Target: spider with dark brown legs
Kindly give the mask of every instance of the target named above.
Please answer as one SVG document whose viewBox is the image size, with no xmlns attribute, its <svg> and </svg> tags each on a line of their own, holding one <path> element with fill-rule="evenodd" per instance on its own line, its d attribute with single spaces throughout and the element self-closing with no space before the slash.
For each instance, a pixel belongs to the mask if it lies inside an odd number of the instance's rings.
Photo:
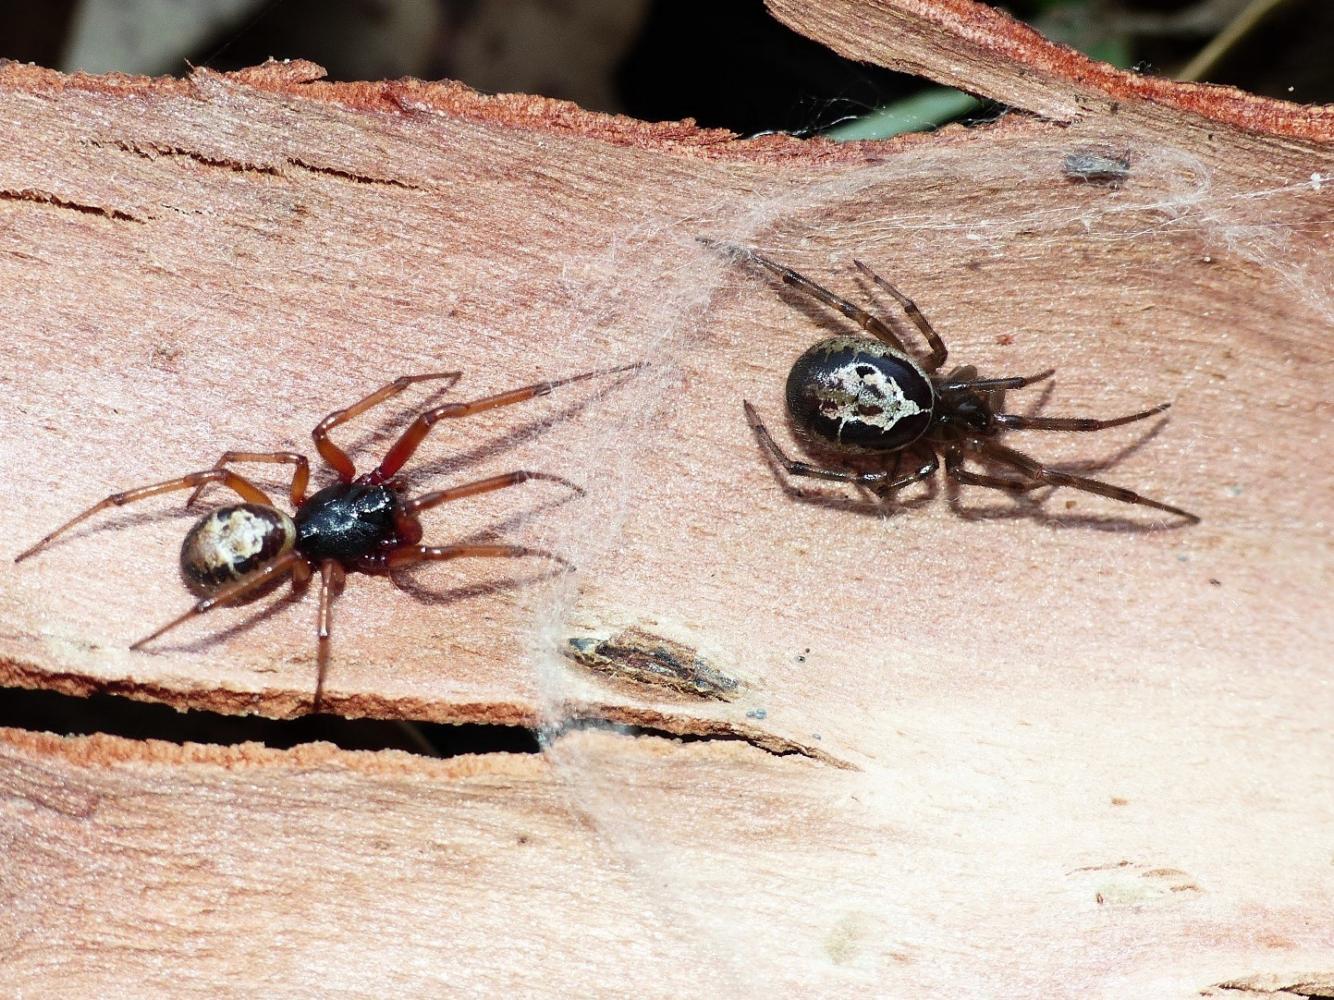
<svg viewBox="0 0 1334 1000">
<path fill-rule="evenodd" d="M 642 367 L 638 363 L 530 385 L 466 402 L 446 403 L 423 411 L 401 435 L 376 469 L 358 476 L 350 457 L 328 437 L 329 431 L 422 381 L 461 378 L 459 371 L 402 376 L 346 408 L 329 413 L 311 432 L 316 450 L 340 480 L 306 498 L 310 472 L 307 457 L 293 452 L 225 452 L 213 468 L 111 495 L 69 520 L 16 557 L 18 563 L 97 512 L 171 491 L 194 488 L 187 508 L 211 482 L 235 491 L 245 503 L 223 507 L 201 517 L 184 537 L 179 562 L 188 587 L 201 598 L 192 608 L 129 647 L 136 650 L 193 617 L 256 592 L 290 574 L 297 586 L 308 582 L 317 566 L 321 577 L 318 617 L 318 674 L 314 705 L 320 704 L 330 634 L 332 602 L 348 571 L 388 574 L 413 563 L 471 557 L 542 557 L 568 567 L 567 560 L 544 550 L 509 544 L 423 545 L 419 513 L 447 502 L 497 490 L 535 479 L 558 482 L 582 493 L 578 486 L 552 474 L 521 470 L 406 499 L 398 474 L 436 423 L 443 419 L 464 417 L 549 394 L 556 387 Z M 290 489 L 293 517 L 276 509 L 265 492 L 227 466 L 244 462 L 294 465 Z"/>
<path fill-rule="evenodd" d="M 1125 502 L 1153 507 L 1198 524 L 1197 515 L 1118 486 L 1052 468 L 996 440 L 1005 430 L 1095 431 L 1139 421 L 1168 410 L 1169 403 L 1117 418 L 1042 417 L 996 412 L 1001 392 L 1038 383 L 1054 374 L 1054 368 L 1028 377 L 980 377 L 974 365 L 959 366 L 945 375 L 937 374 L 947 359 L 947 347 L 914 302 L 860 261 L 853 262 L 860 272 L 897 302 L 931 347 L 928 356 L 915 358 L 886 322 L 799 273 L 749 249 L 702 238 L 704 244 L 760 266 L 793 287 L 843 314 L 871 335 L 830 336 L 807 349 L 794 363 L 786 382 L 786 403 L 793 427 L 805 445 L 860 462 L 894 455 L 895 467 L 861 471 L 825 468 L 788 458 L 773 439 L 749 401 L 743 401 L 745 413 L 760 442 L 789 475 L 855 483 L 887 494 L 931 477 L 939 468 L 938 450 L 943 452 L 946 474 L 957 482 L 1019 493 L 1045 485 L 1070 487 Z M 995 476 L 964 469 L 965 454 L 1017 470 L 1019 477 Z M 898 464 L 906 454 L 920 460 L 914 471 L 898 476 Z"/>
</svg>

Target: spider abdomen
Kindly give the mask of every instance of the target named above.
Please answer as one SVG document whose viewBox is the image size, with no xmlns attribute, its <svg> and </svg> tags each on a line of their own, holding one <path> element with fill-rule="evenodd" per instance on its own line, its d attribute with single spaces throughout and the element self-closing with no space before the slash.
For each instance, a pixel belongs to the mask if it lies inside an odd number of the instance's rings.
<svg viewBox="0 0 1334 1000">
<path fill-rule="evenodd" d="M 331 559 L 350 565 L 399 541 L 398 518 L 402 505 L 396 492 L 387 486 L 339 483 L 314 493 L 299 509 L 295 518 L 297 551 L 313 562 Z"/>
<path fill-rule="evenodd" d="M 296 542 L 297 532 L 292 518 L 277 509 L 248 503 L 219 508 L 200 518 L 184 538 L 180 554 L 181 571 L 188 588 L 199 596 L 211 595 L 226 585 L 249 575 L 263 565 L 290 550 Z"/>
<path fill-rule="evenodd" d="M 916 364 L 892 351 L 888 346 L 865 337 L 841 336 L 821 340 L 802 354 L 791 368 L 786 386 L 787 406 L 797 431 L 814 443 L 844 451 L 890 452 L 902 449 L 920 437 L 931 424 L 936 395 L 929 379 Z"/>
</svg>

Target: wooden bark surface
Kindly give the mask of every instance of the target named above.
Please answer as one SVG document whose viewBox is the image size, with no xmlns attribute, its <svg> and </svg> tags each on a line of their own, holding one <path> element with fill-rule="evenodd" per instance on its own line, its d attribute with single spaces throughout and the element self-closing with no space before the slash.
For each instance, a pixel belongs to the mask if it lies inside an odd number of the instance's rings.
<svg viewBox="0 0 1334 1000">
<path fill-rule="evenodd" d="M 455 399 L 630 360 L 650 368 L 434 431 L 413 467 L 418 490 L 526 466 L 574 478 L 587 496 L 538 483 L 437 510 L 427 536 L 444 541 L 489 532 L 564 552 L 580 572 L 554 578 L 531 566 L 452 564 L 416 573 L 407 591 L 355 575 L 336 608 L 326 704 L 351 716 L 532 724 L 586 715 L 716 738 L 680 744 L 613 732 L 567 734 L 543 757 L 492 755 L 439 762 L 311 748 L 290 752 L 4 735 L 2 974 L 15 991 L 77 995 L 145 984 L 158 994 L 597 993 L 605 994 L 1190 996 L 1222 982 L 1314 983 L 1334 969 L 1330 688 L 1328 393 L 1334 116 L 1219 89 L 1144 82 L 1090 65 L 963 0 L 870 4 L 773 5 L 776 14 L 848 55 L 920 71 L 1035 111 L 981 129 L 846 146 L 629 122 L 530 97 L 486 98 L 449 83 L 326 84 L 299 62 L 182 81 L 68 77 L 12 64 L 0 71 L 0 292 L 8 319 L 0 518 L 15 551 L 104 494 L 209 465 L 224 448 L 305 450 L 317 419 L 402 373 L 459 368 Z M 837 324 L 697 244 L 699 235 L 753 245 L 853 296 L 853 256 L 892 277 L 930 316 L 958 360 L 997 373 L 1060 372 L 1045 412 L 1110 415 L 1171 399 L 1171 421 L 1097 436 L 1024 434 L 1022 447 L 1052 460 L 1120 460 L 1099 474 L 1201 513 L 1201 526 L 1176 529 L 1155 513 L 1063 491 L 1028 505 L 967 490 L 895 511 L 829 486 L 784 492 L 743 422 L 740 398 L 753 400 L 785 443 L 781 386 L 795 354 Z M 314 677 L 314 595 L 216 613 L 143 654 L 127 645 L 187 605 L 175 571 L 181 504 L 165 499 L 104 516 L 25 564 L 0 563 L 0 681 L 280 717 L 308 710 Z M 661 638 L 736 684 L 712 700 L 634 682 L 624 656 L 575 663 L 567 642 L 629 635 Z M 424 388 L 342 432 L 363 466 L 430 395 Z M 1089 151 L 1129 160 L 1120 184 L 1072 182 L 1062 165 Z"/>
</svg>

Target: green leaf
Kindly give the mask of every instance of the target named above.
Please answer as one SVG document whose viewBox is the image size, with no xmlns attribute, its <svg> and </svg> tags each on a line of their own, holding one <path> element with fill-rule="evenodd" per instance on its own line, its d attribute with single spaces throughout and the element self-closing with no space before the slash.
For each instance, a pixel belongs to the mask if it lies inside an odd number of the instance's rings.
<svg viewBox="0 0 1334 1000">
<path fill-rule="evenodd" d="M 971 96 L 955 89 L 938 87 L 924 90 L 912 96 L 875 110 L 857 119 L 834 126 L 822 133 L 823 137 L 841 141 L 878 140 L 909 132 L 930 130 L 952 121 L 980 106 L 979 101 Z"/>
</svg>

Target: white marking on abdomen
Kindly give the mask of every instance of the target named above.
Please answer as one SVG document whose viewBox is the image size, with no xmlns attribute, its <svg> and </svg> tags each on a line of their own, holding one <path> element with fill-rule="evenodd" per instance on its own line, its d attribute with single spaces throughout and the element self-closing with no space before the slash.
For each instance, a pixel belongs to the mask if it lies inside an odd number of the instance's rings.
<svg viewBox="0 0 1334 1000">
<path fill-rule="evenodd" d="M 844 426 L 849 422 L 856 421 L 888 431 L 905 418 L 926 412 L 920 405 L 906 397 L 897 380 L 888 376 L 876 366 L 863 361 L 852 361 L 829 372 L 823 381 L 831 397 L 841 397 L 838 414 L 840 441 Z M 861 408 L 877 408 L 881 412 L 868 414 L 854 412 Z M 863 375 L 856 370 L 861 367 L 871 368 L 871 374 Z"/>
</svg>

